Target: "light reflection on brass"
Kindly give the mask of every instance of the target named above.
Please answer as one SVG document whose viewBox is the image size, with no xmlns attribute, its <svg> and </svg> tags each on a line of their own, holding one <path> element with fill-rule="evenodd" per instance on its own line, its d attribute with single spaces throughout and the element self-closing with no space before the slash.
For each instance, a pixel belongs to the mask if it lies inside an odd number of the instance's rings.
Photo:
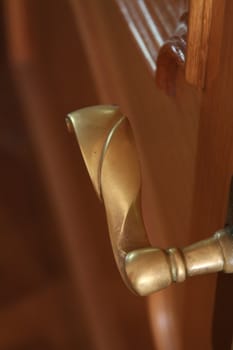
<svg viewBox="0 0 233 350">
<path fill-rule="evenodd" d="M 99 198 L 103 200 L 106 212 L 112 247 L 117 265 L 123 279 L 128 287 L 137 294 L 144 296 L 167 287 L 173 282 L 182 282 L 189 276 L 221 271 L 233 273 L 233 236 L 229 229 L 221 230 L 208 239 L 182 249 L 172 248 L 166 250 L 150 247 L 142 217 L 140 205 L 140 189 L 141 185 L 140 170 L 135 143 L 129 121 L 122 114 L 117 106 L 107 105 L 101 105 L 92 107 L 87 107 L 69 114 L 67 118 L 68 129 L 75 132 L 88 171 Z"/>
</svg>

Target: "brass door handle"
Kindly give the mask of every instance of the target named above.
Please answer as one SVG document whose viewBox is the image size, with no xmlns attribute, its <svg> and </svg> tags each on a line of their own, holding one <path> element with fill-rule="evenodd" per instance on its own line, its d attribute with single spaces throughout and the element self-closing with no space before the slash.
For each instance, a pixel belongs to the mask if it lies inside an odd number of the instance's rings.
<svg viewBox="0 0 233 350">
<path fill-rule="evenodd" d="M 67 120 L 68 128 L 74 131 L 80 146 L 82 154 L 95 189 L 99 197 L 104 202 L 112 247 L 117 265 L 123 279 L 128 287 L 137 294 L 144 296 L 167 287 L 173 282 L 182 282 L 189 276 L 220 271 L 228 273 L 233 273 L 233 238 L 231 229 L 220 230 L 210 238 L 182 249 L 172 248 L 165 250 L 150 246 L 143 221 L 140 202 L 140 190 L 141 186 L 140 167 L 137 156 L 137 152 L 131 128 L 128 119 L 123 116 L 118 107 L 109 105 L 101 105 L 82 109 L 69 114 Z"/>
</svg>

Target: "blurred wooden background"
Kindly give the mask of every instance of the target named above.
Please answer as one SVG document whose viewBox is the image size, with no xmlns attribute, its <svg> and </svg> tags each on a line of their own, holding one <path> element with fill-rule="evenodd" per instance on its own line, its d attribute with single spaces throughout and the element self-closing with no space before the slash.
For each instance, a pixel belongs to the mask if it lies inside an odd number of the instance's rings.
<svg viewBox="0 0 233 350">
<path fill-rule="evenodd" d="M 66 0 L 33 1 L 27 0 L 4 1 L 0 5 L 1 94 L 0 143 L 1 170 L 0 175 L 0 282 L 0 350 L 44 350 L 63 349 L 108 350 L 153 349 L 145 301 L 131 295 L 120 280 L 113 260 L 103 211 L 93 191 L 75 142 L 67 131 L 64 120 L 66 114 L 75 109 L 96 103 L 100 101 L 75 23 L 73 9 Z"/>
</svg>

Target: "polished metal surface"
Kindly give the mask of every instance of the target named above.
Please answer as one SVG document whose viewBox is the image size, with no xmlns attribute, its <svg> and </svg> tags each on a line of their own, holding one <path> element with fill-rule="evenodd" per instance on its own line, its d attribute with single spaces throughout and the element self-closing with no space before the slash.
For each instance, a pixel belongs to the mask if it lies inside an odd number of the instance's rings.
<svg viewBox="0 0 233 350">
<path fill-rule="evenodd" d="M 135 142 L 129 122 L 126 117 L 122 114 L 117 106 L 107 105 L 99 105 L 82 109 L 69 114 L 67 118 L 68 129 L 75 133 L 88 171 L 98 196 L 104 203 L 112 246 L 116 262 L 122 277 L 129 288 L 137 294 L 144 296 L 167 287 L 173 282 L 182 282 L 189 276 L 221 271 L 228 273 L 233 273 L 233 237 L 230 229 L 221 230 L 207 240 L 202 241 L 182 249 L 172 248 L 165 250 L 150 246 L 143 221 L 140 203 L 140 192 L 141 184 L 140 169 Z"/>
</svg>

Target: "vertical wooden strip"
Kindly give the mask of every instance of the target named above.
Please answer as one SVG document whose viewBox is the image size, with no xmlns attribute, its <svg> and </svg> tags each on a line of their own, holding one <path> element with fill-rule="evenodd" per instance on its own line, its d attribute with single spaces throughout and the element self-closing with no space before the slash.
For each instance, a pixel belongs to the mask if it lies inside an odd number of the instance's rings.
<svg viewBox="0 0 233 350">
<path fill-rule="evenodd" d="M 195 180 L 191 224 L 191 235 L 196 240 L 207 236 L 209 232 L 214 232 L 225 225 L 230 184 L 232 175 L 233 153 L 233 142 L 232 138 L 233 122 L 232 114 L 233 108 L 233 101 L 231 97 L 233 88 L 233 48 L 232 44 L 233 30 L 232 20 L 233 2 L 215 0 L 214 4 L 211 29 L 209 39 L 209 46 L 205 90 L 202 95 L 202 104 L 200 114 L 199 129 L 196 160 Z M 195 306 L 192 311 L 192 317 L 198 337 L 192 343 L 193 349 L 203 349 L 207 350 L 228 349 L 224 344 L 226 339 L 222 340 L 223 332 L 219 329 L 214 335 L 214 339 L 218 338 L 222 346 L 214 348 L 212 343 L 213 333 L 213 312 L 215 301 L 216 275 L 210 275 L 203 278 L 190 280 L 187 285 L 186 304 L 184 309 L 188 309 L 191 299 Z M 191 333 L 190 324 L 190 315 L 186 315 L 186 319 L 184 324 L 185 344 L 184 349 L 189 349 Z M 212 58 L 218 56 L 219 65 L 218 72 L 214 66 L 217 61 Z M 225 322 L 221 324 L 226 332 L 227 311 L 224 315 Z M 205 311 L 200 318 L 200 309 Z M 213 80 L 213 71 L 216 75 Z M 222 6 L 226 6 L 225 11 Z M 221 303 L 222 308 L 225 303 Z"/>
<path fill-rule="evenodd" d="M 205 76 L 208 53 L 209 39 L 210 27 L 211 29 L 212 13 L 214 0 L 190 0 L 190 11 L 188 35 L 187 57 L 186 64 L 186 78 L 188 82 L 194 85 L 202 88 L 205 84 Z"/>
</svg>

